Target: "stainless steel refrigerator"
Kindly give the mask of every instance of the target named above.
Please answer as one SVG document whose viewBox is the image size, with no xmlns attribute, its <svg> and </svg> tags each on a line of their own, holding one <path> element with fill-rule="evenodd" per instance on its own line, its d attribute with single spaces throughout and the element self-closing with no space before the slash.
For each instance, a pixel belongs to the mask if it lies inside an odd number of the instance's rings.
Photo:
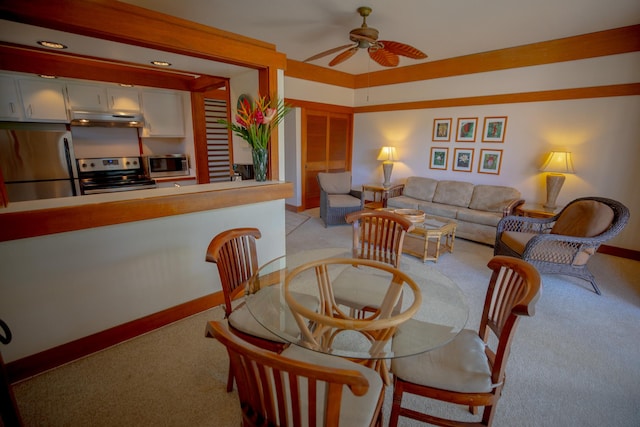
<svg viewBox="0 0 640 427">
<path fill-rule="evenodd" d="M 0 129 L 0 171 L 3 176 L 8 195 L 9 203 L 14 202 L 41 199 L 74 196 L 79 194 L 71 134 L 63 124 L 15 124 L 3 123 Z"/>
</svg>

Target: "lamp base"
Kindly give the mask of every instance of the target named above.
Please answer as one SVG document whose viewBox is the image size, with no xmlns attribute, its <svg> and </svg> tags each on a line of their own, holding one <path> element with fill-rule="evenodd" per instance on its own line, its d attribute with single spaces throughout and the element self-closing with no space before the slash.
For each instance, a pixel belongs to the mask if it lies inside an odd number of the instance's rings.
<svg viewBox="0 0 640 427">
<path fill-rule="evenodd" d="M 393 167 L 393 162 L 383 162 L 383 169 L 384 179 L 383 186 L 388 188 L 391 184 L 390 177 L 391 179 L 391 174 Z"/>
<path fill-rule="evenodd" d="M 557 209 L 556 200 L 565 180 L 565 176 L 562 174 L 557 174 L 549 173 L 546 178 L 547 194 L 547 201 L 543 205 L 544 208 L 551 209 Z"/>
</svg>

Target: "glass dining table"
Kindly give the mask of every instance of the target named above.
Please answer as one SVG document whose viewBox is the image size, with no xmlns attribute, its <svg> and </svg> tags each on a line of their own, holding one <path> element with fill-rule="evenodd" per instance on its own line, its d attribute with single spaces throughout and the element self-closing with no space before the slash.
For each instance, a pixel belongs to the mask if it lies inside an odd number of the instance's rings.
<svg viewBox="0 0 640 427">
<path fill-rule="evenodd" d="M 306 250 L 274 259 L 261 266 L 247 283 L 245 302 L 249 311 L 259 323 L 286 342 L 328 354 L 364 361 L 390 359 L 418 354 L 443 346 L 454 338 L 465 327 L 469 311 L 464 296 L 458 286 L 443 274 L 427 266 L 402 263 L 399 269 L 377 262 L 356 263 L 351 249 L 339 248 Z M 353 309 L 333 300 L 332 283 L 346 279 L 355 292 L 351 297 L 360 295 L 370 302 L 375 283 L 382 283 L 387 291 L 380 293 L 381 305 L 377 311 L 378 317 L 372 320 L 390 331 L 391 335 L 371 331 L 367 323 L 369 314 L 377 310 L 358 310 L 359 314 L 355 315 Z M 331 318 L 328 322 L 319 320 L 323 314 Z M 327 309 L 332 302 L 336 307 Z"/>
</svg>

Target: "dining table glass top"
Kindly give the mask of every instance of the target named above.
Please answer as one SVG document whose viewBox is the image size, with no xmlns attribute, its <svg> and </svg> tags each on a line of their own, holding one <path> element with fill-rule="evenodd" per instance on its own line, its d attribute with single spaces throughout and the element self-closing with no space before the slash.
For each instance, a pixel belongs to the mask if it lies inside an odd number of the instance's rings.
<svg viewBox="0 0 640 427">
<path fill-rule="evenodd" d="M 419 354 L 439 347 L 451 341 L 464 327 L 468 318 L 468 307 L 460 289 L 452 280 L 434 269 L 423 265 L 403 263 L 396 269 L 387 264 L 354 258 L 352 249 L 328 248 L 302 251 L 274 259 L 261 266 L 247 283 L 245 302 L 249 311 L 260 324 L 286 342 L 305 347 L 328 354 L 356 359 L 388 359 Z M 353 301 L 362 301 L 361 306 L 354 307 Z M 338 297 L 338 287 L 344 290 Z"/>
</svg>

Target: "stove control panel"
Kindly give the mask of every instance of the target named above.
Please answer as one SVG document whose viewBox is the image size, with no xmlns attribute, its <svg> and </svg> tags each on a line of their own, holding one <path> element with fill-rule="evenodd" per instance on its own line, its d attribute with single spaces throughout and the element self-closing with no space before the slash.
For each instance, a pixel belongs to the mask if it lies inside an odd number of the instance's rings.
<svg viewBox="0 0 640 427">
<path fill-rule="evenodd" d="M 78 172 L 94 172 L 116 170 L 134 170 L 142 168 L 140 157 L 109 157 L 107 158 L 91 158 L 77 159 L 78 168 Z"/>
</svg>

